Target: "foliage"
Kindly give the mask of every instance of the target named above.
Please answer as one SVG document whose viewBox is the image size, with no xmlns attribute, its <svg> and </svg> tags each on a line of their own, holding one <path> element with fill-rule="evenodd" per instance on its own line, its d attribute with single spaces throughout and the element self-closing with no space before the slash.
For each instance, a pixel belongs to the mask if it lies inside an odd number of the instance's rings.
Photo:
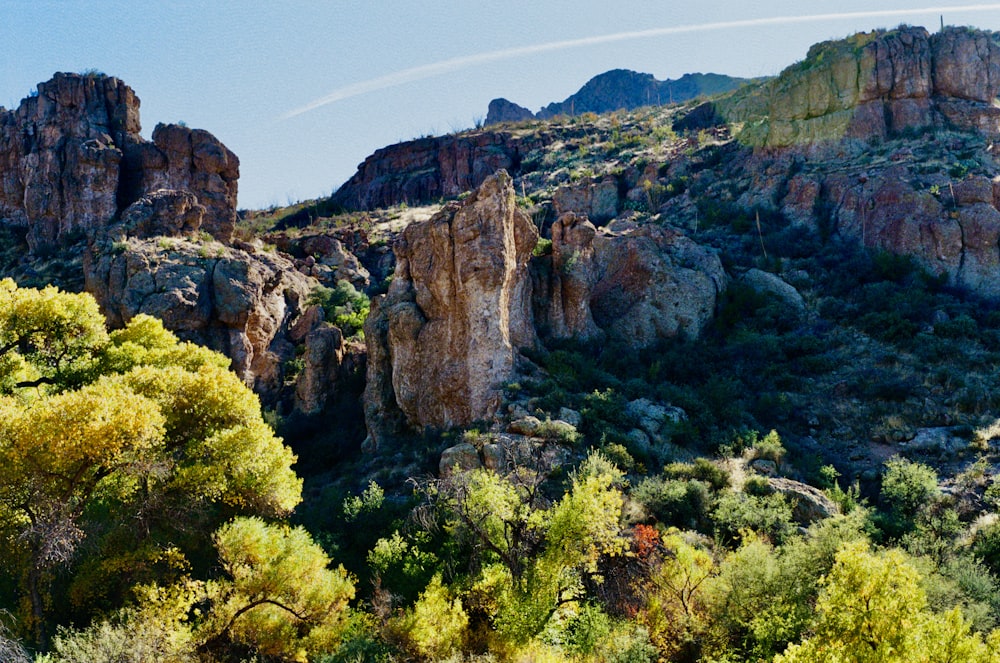
<svg viewBox="0 0 1000 663">
<path fill-rule="evenodd" d="M 301 482 L 290 469 L 296 458 L 262 419 L 258 398 L 229 370 L 227 358 L 179 341 L 155 319 L 139 315 L 124 328 L 107 335 L 92 297 L 46 290 L 18 289 L 9 280 L 0 282 L 0 331 L 6 368 L 16 363 L 17 371 L 4 373 L 6 395 L 0 395 L 0 519 L 7 570 L 19 582 L 20 619 L 38 644 L 46 645 L 56 609 L 87 620 L 97 608 L 109 612 L 120 606 L 129 587 L 137 583 L 175 579 L 193 563 L 202 563 L 210 548 L 210 533 L 234 513 L 286 516 L 300 500 Z"/>
<path fill-rule="evenodd" d="M 268 524 L 258 518 L 240 517 L 221 527 L 214 537 L 225 578 L 207 582 L 205 591 L 211 606 L 205 618 L 197 627 L 195 634 L 209 652 L 228 643 L 243 643 L 262 655 L 287 660 L 303 660 L 305 655 L 335 649 L 346 618 L 348 601 L 354 597 L 354 585 L 342 567 L 329 569 L 330 560 L 304 529 Z"/>
<path fill-rule="evenodd" d="M 314 290 L 307 301 L 308 305 L 317 305 L 323 309 L 325 319 L 341 329 L 345 337 L 351 337 L 360 334 L 370 310 L 370 300 L 364 293 L 359 291 L 349 282 L 345 280 L 339 280 L 333 289 L 320 286 Z"/>
<path fill-rule="evenodd" d="M 434 661 L 445 659 L 461 646 L 468 622 L 468 617 L 463 609 L 460 599 L 453 597 L 439 575 L 434 576 L 417 601 L 399 620 L 399 624 L 389 629 L 397 629 L 402 632 L 409 649 L 423 660 Z"/>
<path fill-rule="evenodd" d="M 987 646 L 978 634 L 972 634 L 957 608 L 943 614 L 931 613 L 926 607 L 926 597 L 920 586 L 920 576 L 897 549 L 873 554 L 864 543 L 851 543 L 844 546 L 837 554 L 834 566 L 822 583 L 824 588 L 817 603 L 818 619 L 813 636 L 789 648 L 775 659 L 776 663 L 791 663 L 795 661 L 856 661 L 860 663 L 871 661 L 986 661 Z"/>
</svg>

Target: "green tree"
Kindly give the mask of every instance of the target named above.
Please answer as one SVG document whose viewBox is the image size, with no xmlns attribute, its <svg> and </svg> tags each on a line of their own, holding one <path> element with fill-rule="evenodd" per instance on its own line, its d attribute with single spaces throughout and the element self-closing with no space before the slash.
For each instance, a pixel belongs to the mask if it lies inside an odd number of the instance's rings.
<svg viewBox="0 0 1000 663">
<path fill-rule="evenodd" d="M 254 652 L 283 660 L 298 661 L 336 648 L 348 615 L 347 607 L 355 592 L 353 582 L 343 568 L 329 569 L 330 560 L 304 529 L 266 523 L 258 518 L 240 517 L 220 528 L 214 537 L 225 578 L 207 582 L 206 591 L 210 604 L 206 617 L 195 631 L 204 651 L 216 651 L 233 643 L 249 646 Z"/>
<path fill-rule="evenodd" d="M 620 523 L 623 500 L 620 485 L 623 474 L 598 452 L 592 452 L 571 477 L 569 490 L 551 506 L 542 498 L 539 488 L 541 478 L 523 469 L 506 478 L 487 470 L 476 470 L 459 476 L 445 486 L 446 508 L 451 515 L 450 528 L 460 537 L 467 539 L 476 551 L 478 571 L 472 585 L 470 601 L 491 615 L 491 623 L 505 641 L 525 643 L 543 630 L 560 607 L 579 600 L 584 594 L 584 579 L 599 579 L 599 561 L 602 556 L 622 554 L 627 550 L 627 540 L 622 534 Z"/>
<path fill-rule="evenodd" d="M 895 456 L 886 462 L 882 482 L 880 497 L 882 502 L 888 511 L 888 516 L 883 522 L 883 528 L 890 536 L 899 537 L 915 528 L 917 516 L 939 493 L 936 472 L 928 466 Z"/>
<path fill-rule="evenodd" d="M 235 514 L 287 515 L 300 500 L 301 482 L 290 468 L 296 458 L 264 422 L 257 397 L 228 368 L 228 358 L 180 341 L 156 320 L 139 315 L 123 329 L 107 334 L 92 297 L 45 290 L 19 289 L 10 280 L 0 281 L 0 535 L 0 545 L 20 583 L 21 618 L 42 645 L 49 636 L 48 622 L 55 610 L 78 621 L 88 620 L 95 610 L 115 610 L 131 585 L 178 578 L 194 563 L 211 559 L 211 532 Z M 89 553 L 83 560 L 75 554 L 83 545 Z"/>
<path fill-rule="evenodd" d="M 12 280 L 4 279 L 0 281 L 0 393 L 11 393 L 17 388 L 49 386 L 57 390 L 80 385 L 92 373 L 96 353 L 107 340 L 104 320 L 93 297 L 62 292 L 51 286 L 40 290 L 18 288 Z"/>
<path fill-rule="evenodd" d="M 943 614 L 936 614 L 927 609 L 925 595 L 920 585 L 920 575 L 899 550 L 872 553 L 865 542 L 846 543 L 837 554 L 835 563 L 829 575 L 822 581 L 823 589 L 817 602 L 818 617 L 813 635 L 775 658 L 775 663 L 814 662 L 900 663 L 965 662 L 973 663 L 987 660 L 988 650 L 981 636 L 971 633 L 958 608 Z"/>
</svg>

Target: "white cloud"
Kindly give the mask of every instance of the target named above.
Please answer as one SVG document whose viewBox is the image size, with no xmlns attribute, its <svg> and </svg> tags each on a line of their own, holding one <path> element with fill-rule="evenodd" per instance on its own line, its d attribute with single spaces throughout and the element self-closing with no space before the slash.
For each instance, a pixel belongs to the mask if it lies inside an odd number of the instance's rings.
<svg viewBox="0 0 1000 663">
<path fill-rule="evenodd" d="M 625 32 L 559 41 L 487 52 L 454 58 L 394 72 L 390 74 L 339 88 L 305 105 L 285 113 L 280 119 L 288 119 L 339 101 L 400 85 L 491 62 L 544 53 L 632 40 L 654 38 L 685 33 L 706 32 L 727 29 L 772 26 L 816 22 L 873 18 L 887 18 L 925 14 L 951 14 L 1000 9 L 1000 4 L 977 4 L 971 5 L 833 13 L 797 16 L 787 16 L 717 22 Z"/>
</svg>

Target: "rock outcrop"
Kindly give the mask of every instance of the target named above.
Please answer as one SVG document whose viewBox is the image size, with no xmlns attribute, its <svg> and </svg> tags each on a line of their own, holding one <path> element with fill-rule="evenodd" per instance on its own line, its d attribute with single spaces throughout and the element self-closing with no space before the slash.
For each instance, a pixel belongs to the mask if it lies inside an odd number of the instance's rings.
<svg viewBox="0 0 1000 663">
<path fill-rule="evenodd" d="M 230 241 L 235 226 L 239 169 L 239 159 L 209 132 L 174 124 L 158 124 L 152 134 L 152 144 L 146 143 L 136 149 L 138 170 L 141 175 L 139 183 L 140 191 L 151 191 L 166 188 L 196 192 L 198 202 L 207 209 L 202 229 L 223 242 Z"/>
<path fill-rule="evenodd" d="M 182 238 L 149 238 L 129 237 L 115 241 L 113 249 L 92 254 L 86 263 L 86 288 L 94 295 L 112 326 L 120 326 L 141 312 L 162 319 L 165 325 L 186 340 L 192 340 L 222 352 L 232 359 L 234 370 L 264 397 L 274 396 L 282 383 L 282 363 L 294 356 L 294 347 L 287 337 L 289 326 L 300 314 L 314 282 L 297 272 L 289 260 L 277 254 L 252 253 L 219 244 L 205 244 Z"/>
<path fill-rule="evenodd" d="M 571 213 L 559 218 L 552 228 L 553 254 L 548 261 L 539 261 L 534 271 L 536 321 L 548 336 L 556 338 L 591 338 L 603 336 L 631 347 L 648 347 L 660 339 L 673 337 L 696 338 L 714 314 L 717 298 L 726 286 L 726 275 L 717 254 L 697 244 L 675 229 L 651 225 L 640 226 L 619 233 L 612 231 L 600 232 L 587 220 Z"/>
<path fill-rule="evenodd" d="M 535 117 L 534 113 L 528 109 L 503 98 L 497 98 L 490 101 L 487 114 L 485 121 L 486 126 L 507 122 L 519 122 L 534 119 Z"/>
<path fill-rule="evenodd" d="M 176 126 L 158 127 L 151 144 L 140 136 L 139 101 L 132 89 L 115 77 L 59 73 L 38 87 L 37 95 L 24 99 L 15 111 L 0 111 L 0 221 L 22 228 L 33 253 L 47 251 L 102 231 L 126 208 L 145 194 L 161 189 L 188 190 L 205 210 L 201 226 L 224 242 L 230 239 L 235 218 L 238 159 L 209 133 Z"/>
<path fill-rule="evenodd" d="M 1000 90 L 1000 45 L 993 34 L 961 28 L 948 28 L 932 36 L 921 27 L 902 27 L 895 30 L 860 33 L 847 39 L 813 45 L 805 60 L 784 70 L 778 77 L 759 86 L 746 88 L 718 104 L 727 120 L 744 125 L 740 138 L 753 145 L 783 146 L 850 137 L 883 137 L 906 130 L 932 126 L 954 126 L 996 133 L 1000 128 L 1000 110 L 991 104 Z"/>
<path fill-rule="evenodd" d="M 491 417 L 500 406 L 502 385 L 513 377 L 520 348 L 536 344 L 530 306 L 530 282 L 527 264 L 539 236 L 529 217 L 516 206 L 511 179 L 504 170 L 488 178 L 479 189 L 463 202 L 450 204 L 432 219 L 408 226 L 393 246 L 397 260 L 395 276 L 387 295 L 376 299 L 364 330 L 369 354 L 365 414 L 373 445 L 389 434 L 388 423 L 404 421 L 412 429 L 461 425 Z"/>
<path fill-rule="evenodd" d="M 439 200 L 443 197 L 452 197 L 476 188 L 497 170 L 518 171 L 524 154 L 558 140 L 555 134 L 541 133 L 518 136 L 508 132 L 477 131 L 462 134 L 418 139 L 382 148 L 364 160 L 353 177 L 334 193 L 330 202 L 350 210 L 365 210 L 396 205 L 404 202 L 411 205 Z"/>
</svg>

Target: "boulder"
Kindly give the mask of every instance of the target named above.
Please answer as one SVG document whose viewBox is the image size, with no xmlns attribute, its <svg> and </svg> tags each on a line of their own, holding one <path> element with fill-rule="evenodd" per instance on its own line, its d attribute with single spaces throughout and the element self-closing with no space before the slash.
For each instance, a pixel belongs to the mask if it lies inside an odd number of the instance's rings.
<svg viewBox="0 0 1000 663">
<path fill-rule="evenodd" d="M 569 213 L 585 216 L 590 220 L 596 223 L 604 223 L 617 216 L 619 204 L 618 183 L 612 178 L 606 178 L 596 182 L 584 182 L 579 184 L 560 186 L 553 195 L 553 203 L 557 216 Z"/>
<path fill-rule="evenodd" d="M 805 303 L 800 293 L 791 285 L 776 275 L 756 268 L 751 268 L 741 276 L 741 281 L 756 291 L 770 294 L 795 311 L 802 313 L 805 309 Z"/>
<path fill-rule="evenodd" d="M 805 525 L 839 514 L 840 510 L 838 505 L 819 489 L 797 481 L 781 477 L 770 476 L 767 480 L 770 487 L 785 496 L 791 504 L 793 518 L 799 523 Z"/>
<path fill-rule="evenodd" d="M 510 176 L 500 170 L 463 202 L 450 204 L 428 221 L 411 224 L 404 230 L 393 247 L 397 260 L 394 278 L 388 293 L 375 304 L 364 329 L 370 357 L 369 384 L 366 388 L 366 420 L 375 445 L 386 426 L 375 417 L 387 409 L 399 409 L 411 429 L 463 425 L 493 416 L 502 402 L 502 386 L 514 376 L 519 348 L 533 346 L 537 342 L 530 310 L 530 283 L 526 266 L 537 241 L 537 230 L 526 214 L 517 207 Z M 386 370 L 391 377 L 391 389 L 372 372 Z"/>
<path fill-rule="evenodd" d="M 456 472 L 463 472 L 483 467 L 483 463 L 475 446 L 466 442 L 446 449 L 442 452 L 439 463 L 439 476 L 444 477 L 448 477 Z"/>
<path fill-rule="evenodd" d="M 553 226 L 553 254 L 547 261 L 537 261 L 533 268 L 535 322 L 549 336 L 556 338 L 607 338 L 634 348 L 647 347 L 662 339 L 675 337 L 696 338 L 714 314 L 715 304 L 726 283 L 725 273 L 716 252 L 695 243 L 675 229 L 651 225 L 634 225 L 621 232 L 600 232 L 588 221 L 575 215 L 564 215 Z"/>
<path fill-rule="evenodd" d="M 127 235 L 139 238 L 148 238 L 160 236 L 175 237 L 193 237 L 200 229 L 206 212 L 205 207 L 198 203 L 197 197 L 189 191 L 181 191 L 169 189 L 161 189 L 145 195 L 127 208 L 121 215 L 121 221 L 124 231 Z"/>
</svg>

